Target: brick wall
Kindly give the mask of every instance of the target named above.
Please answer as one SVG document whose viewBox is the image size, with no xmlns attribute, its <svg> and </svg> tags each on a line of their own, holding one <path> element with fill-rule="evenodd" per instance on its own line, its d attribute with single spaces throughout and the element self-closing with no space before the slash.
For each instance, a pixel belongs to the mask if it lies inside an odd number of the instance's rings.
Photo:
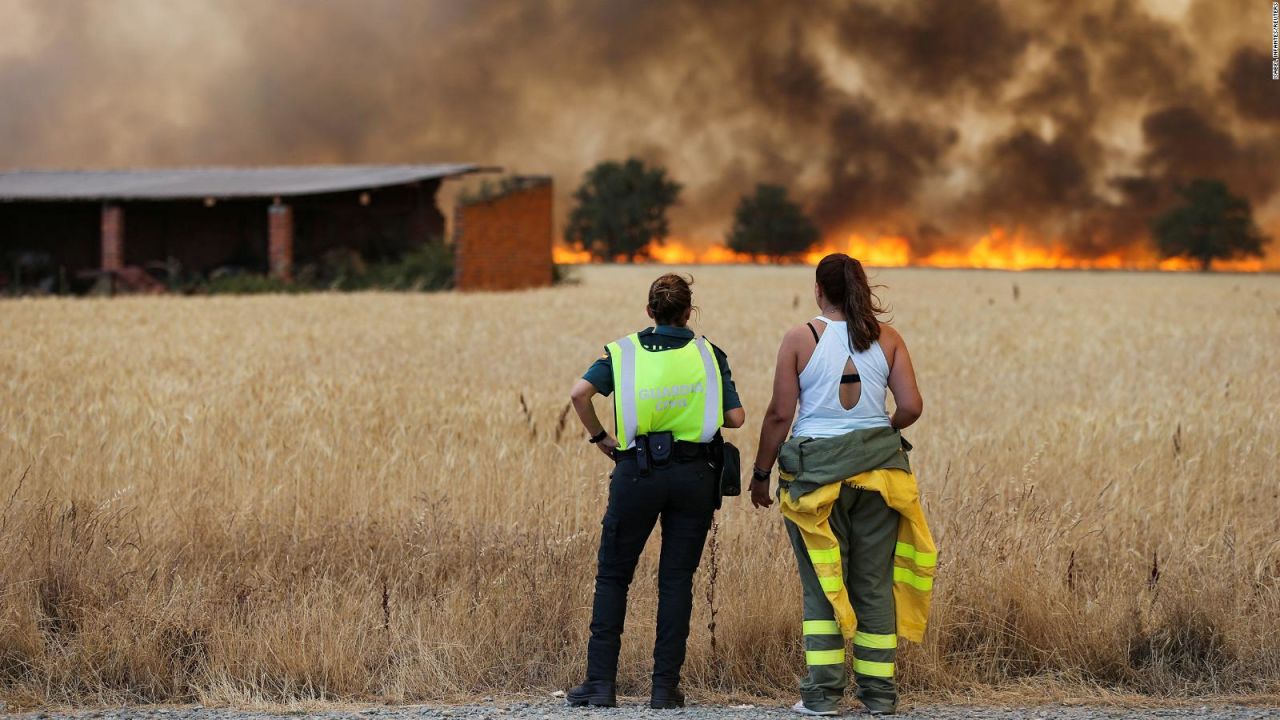
<svg viewBox="0 0 1280 720">
<path fill-rule="evenodd" d="M 491 199 L 458 205 L 455 215 L 456 286 L 460 290 L 510 290 L 551 285 L 552 279 L 553 188 L 549 178 L 522 178 L 523 186 Z"/>
</svg>

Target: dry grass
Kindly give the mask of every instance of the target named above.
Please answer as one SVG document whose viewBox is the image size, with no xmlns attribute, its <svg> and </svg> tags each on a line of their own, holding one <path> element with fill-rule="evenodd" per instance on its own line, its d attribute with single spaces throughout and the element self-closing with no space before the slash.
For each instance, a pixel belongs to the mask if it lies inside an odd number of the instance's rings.
<svg viewBox="0 0 1280 720">
<path fill-rule="evenodd" d="M 567 389 L 607 340 L 641 325 L 643 294 L 654 268 L 588 268 L 581 286 L 517 294 L 8 301 L 0 304 L 0 579 L 0 696 L 11 704 L 198 700 L 206 703 L 449 699 L 468 694 L 547 691 L 580 676 L 606 465 L 565 410 Z M 929 641 L 902 653 L 901 678 L 910 692 L 961 693 L 977 689 L 1060 688 L 1063 693 L 1265 693 L 1280 690 L 1280 488 L 1280 286 L 1274 277 L 914 271 L 879 273 L 919 368 L 927 413 L 908 435 L 942 556 Z M 686 683 L 701 696 L 789 695 L 800 671 L 798 586 L 778 516 L 735 502 L 719 515 L 714 652 L 708 629 L 708 565 L 700 575 Z M 811 312 L 808 270 L 753 268 L 696 268 L 700 327 L 728 352 L 754 428 L 765 404 L 775 347 L 782 330 Z M 654 616 L 653 553 L 638 572 L 622 665 L 623 690 L 644 693 Z M 753 429 L 732 436 L 750 456 Z"/>
</svg>

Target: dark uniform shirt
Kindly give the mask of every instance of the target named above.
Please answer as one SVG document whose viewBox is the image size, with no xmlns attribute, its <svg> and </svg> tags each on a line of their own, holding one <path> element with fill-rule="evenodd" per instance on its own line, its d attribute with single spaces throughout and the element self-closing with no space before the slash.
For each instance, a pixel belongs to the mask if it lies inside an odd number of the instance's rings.
<svg viewBox="0 0 1280 720">
<path fill-rule="evenodd" d="M 661 325 L 645 329 L 638 334 L 641 346 L 646 350 L 654 352 L 682 348 L 695 338 L 694 332 L 688 328 Z M 613 375 L 609 353 L 606 346 L 604 355 L 593 363 L 582 377 L 590 383 L 603 395 L 608 396 L 614 391 Z M 723 386 L 723 409 L 727 411 L 742 407 L 727 361 L 727 356 L 721 349 L 711 344 L 718 364 Z"/>
</svg>

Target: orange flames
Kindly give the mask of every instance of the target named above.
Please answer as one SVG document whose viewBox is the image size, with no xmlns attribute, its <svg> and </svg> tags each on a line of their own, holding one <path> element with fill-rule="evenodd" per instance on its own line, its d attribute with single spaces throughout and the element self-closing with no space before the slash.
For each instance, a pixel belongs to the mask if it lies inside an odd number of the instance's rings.
<svg viewBox="0 0 1280 720">
<path fill-rule="evenodd" d="M 1092 257 L 1073 256 L 1062 244 L 1034 242 L 1029 240 L 1020 232 L 1011 233 L 1001 228 L 994 228 L 963 248 L 940 249 L 925 255 L 914 255 L 907 238 L 896 236 L 870 237 L 854 233 L 841 239 L 829 238 L 813 249 L 797 257 L 793 261 L 813 265 L 829 253 L 842 252 L 859 259 L 868 266 L 881 267 L 921 266 L 947 268 L 975 268 L 1016 270 L 1039 269 L 1142 269 L 1172 271 L 1198 270 L 1198 263 L 1182 258 L 1160 259 L 1133 249 Z M 650 261 L 663 264 L 768 264 L 771 259 L 733 252 L 720 243 L 701 247 L 677 238 L 668 238 L 665 243 L 648 247 Z M 553 250 L 554 261 L 559 264 L 578 264 L 592 262 L 590 252 L 555 246 Z M 1257 273 L 1265 268 L 1261 260 L 1215 261 L 1214 269 Z"/>
<path fill-rule="evenodd" d="M 715 244 L 699 247 L 677 238 L 669 238 L 662 244 L 651 243 L 646 250 L 650 262 L 661 264 L 768 264 L 770 259 L 735 252 L 720 244 Z M 557 264 L 584 264 L 596 261 L 589 252 L 556 245 L 553 248 L 553 261 Z M 625 262 L 627 258 L 619 256 L 616 261 Z"/>
<path fill-rule="evenodd" d="M 559 244 L 554 244 L 552 250 L 554 263 L 560 265 L 586 264 L 592 261 L 591 253 L 585 250 L 578 250 L 566 247 Z"/>
</svg>

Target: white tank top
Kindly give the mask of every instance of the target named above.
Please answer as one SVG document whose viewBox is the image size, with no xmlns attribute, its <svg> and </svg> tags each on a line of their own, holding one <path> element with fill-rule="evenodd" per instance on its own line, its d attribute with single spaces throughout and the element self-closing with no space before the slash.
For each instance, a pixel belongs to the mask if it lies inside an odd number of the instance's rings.
<svg viewBox="0 0 1280 720">
<path fill-rule="evenodd" d="M 890 426 L 886 405 L 887 384 L 890 370 L 879 342 L 874 340 L 868 350 L 856 353 L 851 346 L 846 321 L 832 321 L 819 315 L 816 319 L 827 324 L 811 357 L 799 375 L 799 404 L 797 417 L 792 430 L 792 436 L 820 438 L 839 436 L 855 430 Z M 850 358 L 860 377 L 860 394 L 857 404 L 847 411 L 839 400 L 840 379 Z"/>
</svg>

